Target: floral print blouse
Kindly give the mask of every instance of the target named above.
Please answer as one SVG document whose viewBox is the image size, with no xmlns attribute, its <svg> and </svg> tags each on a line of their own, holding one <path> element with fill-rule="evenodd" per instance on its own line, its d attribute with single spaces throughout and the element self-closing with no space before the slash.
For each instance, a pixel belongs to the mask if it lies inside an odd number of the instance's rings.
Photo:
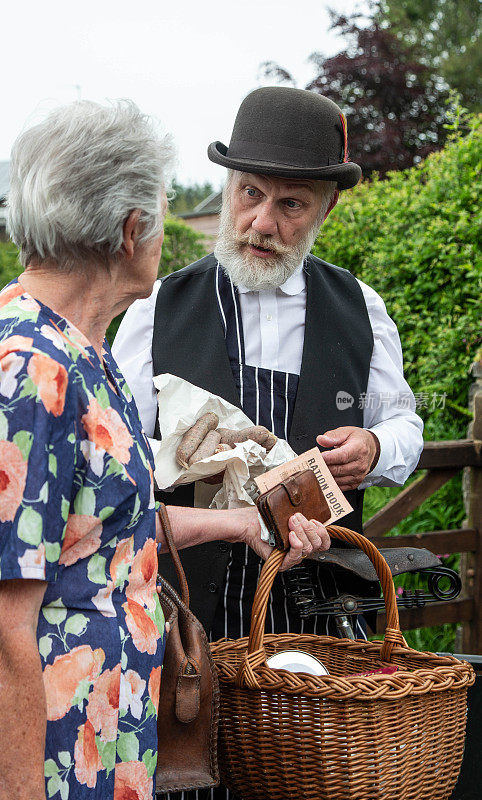
<svg viewBox="0 0 482 800">
<path fill-rule="evenodd" d="M 153 800 L 157 742 L 157 712 L 164 644 L 164 621 L 156 590 L 157 558 L 151 454 L 130 392 L 105 344 L 104 365 L 84 335 L 69 322 L 29 295 L 16 280 L 0 292 L 0 579 L 41 579 L 48 583 L 36 629 L 47 703 L 47 725 L 45 766 L 46 796 L 58 800 Z"/>
</svg>

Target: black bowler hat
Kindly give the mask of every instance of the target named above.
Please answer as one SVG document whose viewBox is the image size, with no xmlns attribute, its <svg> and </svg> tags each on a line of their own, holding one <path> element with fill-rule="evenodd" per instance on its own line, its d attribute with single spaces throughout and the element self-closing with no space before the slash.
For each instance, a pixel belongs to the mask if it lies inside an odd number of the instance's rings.
<svg viewBox="0 0 482 800">
<path fill-rule="evenodd" d="M 208 156 L 211 161 L 235 170 L 288 178 L 306 178 L 318 180 L 336 181 L 339 189 L 347 189 L 356 185 L 361 177 L 361 169 L 356 163 L 348 161 L 346 129 L 346 121 L 340 109 L 333 101 L 315 92 L 284 87 L 265 87 L 253 91 L 243 100 L 236 117 L 229 148 L 217 140 L 208 146 Z"/>
</svg>

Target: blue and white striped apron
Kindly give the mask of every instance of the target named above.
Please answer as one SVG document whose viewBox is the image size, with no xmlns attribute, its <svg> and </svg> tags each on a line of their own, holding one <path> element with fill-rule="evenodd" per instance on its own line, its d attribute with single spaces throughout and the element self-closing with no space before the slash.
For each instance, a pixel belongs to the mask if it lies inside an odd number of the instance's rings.
<svg viewBox="0 0 482 800">
<path fill-rule="evenodd" d="M 216 296 L 224 326 L 227 350 L 243 411 L 254 424 L 263 425 L 281 438 L 288 439 L 296 398 L 299 376 L 295 374 L 253 366 L 245 364 L 245 353 L 243 329 L 238 292 L 218 263 L 216 270 Z M 238 638 L 249 634 L 252 603 L 263 562 L 250 547 L 243 544 L 235 544 L 232 549 L 224 584 L 210 636 L 212 642 L 223 637 Z M 337 631 L 333 618 L 321 616 L 303 620 L 289 608 L 284 575 L 281 573 L 276 577 L 268 603 L 266 622 L 266 632 L 280 633 L 287 632 L 337 636 Z M 170 800 L 237 800 L 224 786 L 216 789 L 185 792 L 170 795 Z M 325 571 L 323 575 L 323 586 L 318 574 L 318 584 L 321 597 L 337 595 L 338 591 L 334 575 Z M 359 638 L 367 637 L 357 618 L 355 635 Z"/>
<path fill-rule="evenodd" d="M 299 376 L 295 374 L 252 366 L 245 363 L 244 337 L 239 298 L 236 288 L 218 264 L 216 271 L 216 294 L 225 330 L 226 346 L 243 411 L 253 423 L 263 425 L 281 438 L 288 439 L 296 398 Z M 212 641 L 222 637 L 236 638 L 248 635 L 252 603 L 263 561 L 245 544 L 233 545 L 226 573 L 225 583 L 211 633 Z M 289 609 L 285 587 L 284 574 L 276 578 L 269 600 L 266 627 L 266 632 L 279 632 L 334 633 L 336 627 L 329 629 L 326 617 L 303 620 Z M 320 584 L 320 594 L 325 595 Z M 336 592 L 336 585 L 331 588 Z"/>
</svg>

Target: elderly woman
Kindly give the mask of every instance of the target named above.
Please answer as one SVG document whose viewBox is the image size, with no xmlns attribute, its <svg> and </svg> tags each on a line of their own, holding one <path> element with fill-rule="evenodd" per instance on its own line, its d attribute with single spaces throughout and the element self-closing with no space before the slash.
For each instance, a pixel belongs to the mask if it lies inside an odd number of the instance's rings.
<svg viewBox="0 0 482 800">
<path fill-rule="evenodd" d="M 13 149 L 9 220 L 12 239 L 19 245 L 24 272 L 0 294 L 0 799 L 23 800 L 101 798 L 105 800 L 145 800 L 153 795 L 153 767 L 157 745 L 156 716 L 165 639 L 164 622 L 156 591 L 157 547 L 164 547 L 154 503 L 151 454 L 130 392 L 111 355 L 104 336 L 111 319 L 136 299 L 149 296 L 158 270 L 166 205 L 166 175 L 172 159 L 171 140 L 158 136 L 150 121 L 129 101 L 105 107 L 83 101 L 60 109 L 19 137 Z M 266 557 L 270 549 L 260 539 L 255 510 L 215 511 L 169 508 L 178 548 L 213 539 L 244 540 Z M 303 554 L 329 545 L 325 528 L 297 515 L 292 519 L 291 548 L 284 562 L 285 569 L 298 562 Z"/>
</svg>

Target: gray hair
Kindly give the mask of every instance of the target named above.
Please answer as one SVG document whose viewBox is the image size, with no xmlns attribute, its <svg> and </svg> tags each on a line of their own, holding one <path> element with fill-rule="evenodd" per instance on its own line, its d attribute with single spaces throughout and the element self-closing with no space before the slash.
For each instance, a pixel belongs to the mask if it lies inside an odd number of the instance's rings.
<svg viewBox="0 0 482 800">
<path fill-rule="evenodd" d="M 169 187 L 174 158 L 174 148 L 171 136 L 158 134 L 151 119 L 142 113 L 131 100 L 114 101 L 106 106 L 88 101 L 75 102 L 52 111 L 44 121 L 19 135 L 13 147 L 11 161 L 11 184 L 8 199 L 8 229 L 12 239 L 20 249 L 20 261 L 25 267 L 33 258 L 40 262 L 49 259 L 66 268 L 85 257 L 107 262 L 119 252 L 123 241 L 123 224 L 132 210 L 139 209 L 143 227 L 140 239 L 146 241 L 160 234 L 163 224 L 163 194 Z"/>
</svg>

